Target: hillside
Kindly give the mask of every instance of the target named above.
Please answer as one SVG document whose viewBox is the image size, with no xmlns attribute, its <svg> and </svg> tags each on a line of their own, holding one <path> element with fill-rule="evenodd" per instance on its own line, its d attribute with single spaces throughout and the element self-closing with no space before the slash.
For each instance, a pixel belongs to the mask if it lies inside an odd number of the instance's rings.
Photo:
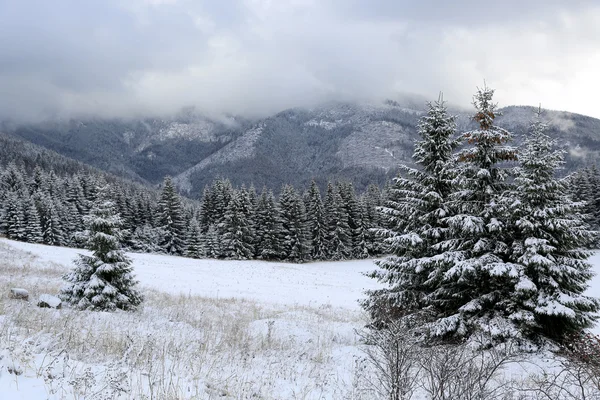
<svg viewBox="0 0 600 400">
<path fill-rule="evenodd" d="M 399 163 L 410 162 L 417 125 L 422 109 L 393 102 L 377 105 L 341 103 L 332 103 L 311 109 L 290 109 L 266 118 L 255 120 L 237 118 L 209 119 L 190 110 L 168 119 L 67 121 L 16 126 L 4 123 L 5 132 L 115 174 L 151 184 L 158 184 L 165 175 L 172 175 L 180 188 L 193 197 L 198 197 L 203 187 L 217 177 L 229 177 L 235 184 L 252 183 L 259 188 L 264 185 L 278 191 L 285 182 L 302 188 L 315 177 L 322 186 L 328 179 L 352 180 L 358 190 L 363 190 L 368 183 L 383 183 L 394 175 Z M 577 114 L 548 110 L 545 115 L 551 126 L 549 133 L 558 138 L 568 152 L 566 166 L 568 171 L 596 161 L 600 155 L 600 120 Z M 517 138 L 526 131 L 534 111 L 532 107 L 511 106 L 505 108 L 497 123 L 515 133 Z M 469 113 L 459 112 L 459 131 L 470 128 Z"/>
</svg>

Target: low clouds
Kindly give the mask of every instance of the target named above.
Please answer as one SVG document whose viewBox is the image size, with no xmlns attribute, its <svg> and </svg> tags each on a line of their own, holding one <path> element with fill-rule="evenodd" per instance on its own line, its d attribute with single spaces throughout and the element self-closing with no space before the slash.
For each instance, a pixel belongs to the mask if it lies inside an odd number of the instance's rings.
<svg viewBox="0 0 600 400">
<path fill-rule="evenodd" d="M 433 99 L 441 89 L 449 101 L 467 106 L 475 87 L 485 80 L 497 90 L 497 100 L 502 104 L 541 104 L 545 107 L 573 111 L 600 117 L 596 108 L 593 89 L 600 64 L 600 26 L 600 8 L 588 2 L 569 2 L 566 9 L 558 1 L 502 2 L 502 7 L 467 0 L 456 6 L 433 0 L 418 3 L 392 0 L 227 0 L 223 1 L 169 0 L 56 0 L 8 0 L 0 3 L 0 118 L 22 120 L 54 117 L 167 115 L 191 104 L 203 112 L 260 115 L 295 106 L 308 106 L 333 99 L 374 101 L 413 92 Z"/>
</svg>

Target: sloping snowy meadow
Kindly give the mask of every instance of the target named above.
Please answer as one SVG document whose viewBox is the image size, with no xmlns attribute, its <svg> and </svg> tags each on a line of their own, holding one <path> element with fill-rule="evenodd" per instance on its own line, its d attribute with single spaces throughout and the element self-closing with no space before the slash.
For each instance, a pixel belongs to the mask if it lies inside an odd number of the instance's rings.
<svg viewBox="0 0 600 400">
<path fill-rule="evenodd" d="M 35 302 L 42 293 L 56 294 L 62 284 L 61 276 L 72 267 L 72 262 L 82 250 L 30 244 L 0 239 L 0 399 L 371 399 L 377 397 L 369 384 L 358 334 L 367 321 L 357 303 L 365 289 L 377 287 L 377 283 L 361 274 L 374 268 L 373 260 L 295 264 L 279 262 L 199 260 L 158 255 L 130 254 L 146 300 L 142 309 L 134 313 L 118 312 L 112 313 L 82 312 L 64 308 L 60 310 L 37 308 Z M 29 290 L 30 302 L 9 299 L 9 292 L 14 286 Z M 600 276 L 595 276 L 588 294 L 600 297 Z M 600 273 L 600 252 L 590 259 Z"/>
</svg>

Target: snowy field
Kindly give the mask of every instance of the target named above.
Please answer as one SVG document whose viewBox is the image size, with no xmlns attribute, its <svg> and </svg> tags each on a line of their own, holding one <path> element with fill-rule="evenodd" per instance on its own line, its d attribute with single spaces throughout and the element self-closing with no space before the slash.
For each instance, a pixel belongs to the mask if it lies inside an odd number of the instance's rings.
<svg viewBox="0 0 600 400">
<path fill-rule="evenodd" d="M 358 309 L 358 299 L 362 297 L 365 289 L 377 288 L 377 283 L 361 274 L 375 268 L 372 260 L 337 262 L 319 262 L 303 264 L 293 264 L 281 262 L 247 261 L 228 261 L 208 259 L 202 260 L 171 256 L 129 253 L 133 261 L 135 273 L 142 286 L 158 290 L 175 295 L 195 295 L 214 298 L 226 298 L 249 299 L 261 302 L 289 305 L 342 307 L 349 309 Z M 0 239 L 0 243 L 35 255 L 37 264 L 61 266 L 66 270 L 72 267 L 72 261 L 80 254 L 90 254 L 84 250 L 33 244 Z"/>
<path fill-rule="evenodd" d="M 71 268 L 73 260 L 82 250 L 36 245 L 0 239 L 0 399 L 256 399 L 371 399 L 375 396 L 365 385 L 360 361 L 363 355 L 355 331 L 365 325 L 365 318 L 357 303 L 365 289 L 375 288 L 377 284 L 360 273 L 374 269 L 373 260 L 295 264 L 278 262 L 197 260 L 176 257 L 130 253 L 136 274 L 146 298 L 143 310 L 135 313 L 99 313 L 42 309 L 33 305 L 41 293 L 56 294 L 62 285 L 61 276 Z M 10 287 L 23 287 L 31 293 L 30 303 L 7 299 Z M 596 276 L 589 291 L 592 296 L 600 297 L 600 276 Z M 600 252 L 590 259 L 600 273 Z"/>
</svg>

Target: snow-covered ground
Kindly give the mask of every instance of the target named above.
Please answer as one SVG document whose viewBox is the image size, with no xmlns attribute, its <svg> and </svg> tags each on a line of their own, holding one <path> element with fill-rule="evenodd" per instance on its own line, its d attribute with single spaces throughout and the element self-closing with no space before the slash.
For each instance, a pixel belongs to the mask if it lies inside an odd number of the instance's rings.
<svg viewBox="0 0 600 400">
<path fill-rule="evenodd" d="M 375 281 L 361 274 L 375 268 L 372 260 L 294 264 L 282 262 L 246 261 L 228 261 L 209 259 L 201 260 L 170 256 L 133 253 L 129 253 L 137 278 L 143 286 L 176 295 L 180 294 L 219 298 L 228 298 L 249 299 L 261 302 L 285 305 L 320 306 L 325 305 L 356 310 L 359 306 L 358 301 L 363 295 L 364 290 L 378 287 Z M 0 243 L 7 244 L 13 248 L 34 254 L 36 258 L 36 263 L 57 265 L 67 270 L 73 266 L 72 261 L 80 254 L 89 254 L 86 250 L 41 245 L 0 239 Z"/>
<path fill-rule="evenodd" d="M 62 284 L 61 276 L 73 266 L 72 261 L 85 250 L 31 244 L 0 239 L 0 399 L 122 398 L 127 399 L 155 398 L 160 399 L 214 398 L 305 399 L 361 398 L 353 394 L 356 363 L 361 354 L 355 330 L 364 326 L 365 320 L 358 303 L 365 289 L 377 287 L 375 282 L 361 274 L 374 268 L 373 260 L 296 264 L 277 262 L 199 260 L 177 257 L 131 253 L 134 271 L 147 298 L 141 313 L 90 313 L 65 309 L 57 311 L 35 307 L 36 300 L 43 293 L 56 294 Z M 23 287 L 31 293 L 30 303 L 7 299 L 10 287 Z"/>
<path fill-rule="evenodd" d="M 372 260 L 294 264 L 279 262 L 198 260 L 158 255 L 131 254 L 135 272 L 147 299 L 143 309 L 135 313 L 97 313 L 35 308 L 35 300 L 43 293 L 56 294 L 62 284 L 61 275 L 72 267 L 72 262 L 82 250 L 30 244 L 0 239 L 0 399 L 187 399 L 246 399 L 372 399 L 374 395 L 359 384 L 361 350 L 356 331 L 366 323 L 357 301 L 365 290 L 377 287 L 377 283 L 361 274 L 374 268 Z M 7 299 L 10 287 L 21 287 L 30 290 L 30 303 Z M 600 276 L 595 276 L 589 290 L 590 295 L 600 297 Z M 600 274 L 600 252 L 590 259 Z"/>
</svg>

